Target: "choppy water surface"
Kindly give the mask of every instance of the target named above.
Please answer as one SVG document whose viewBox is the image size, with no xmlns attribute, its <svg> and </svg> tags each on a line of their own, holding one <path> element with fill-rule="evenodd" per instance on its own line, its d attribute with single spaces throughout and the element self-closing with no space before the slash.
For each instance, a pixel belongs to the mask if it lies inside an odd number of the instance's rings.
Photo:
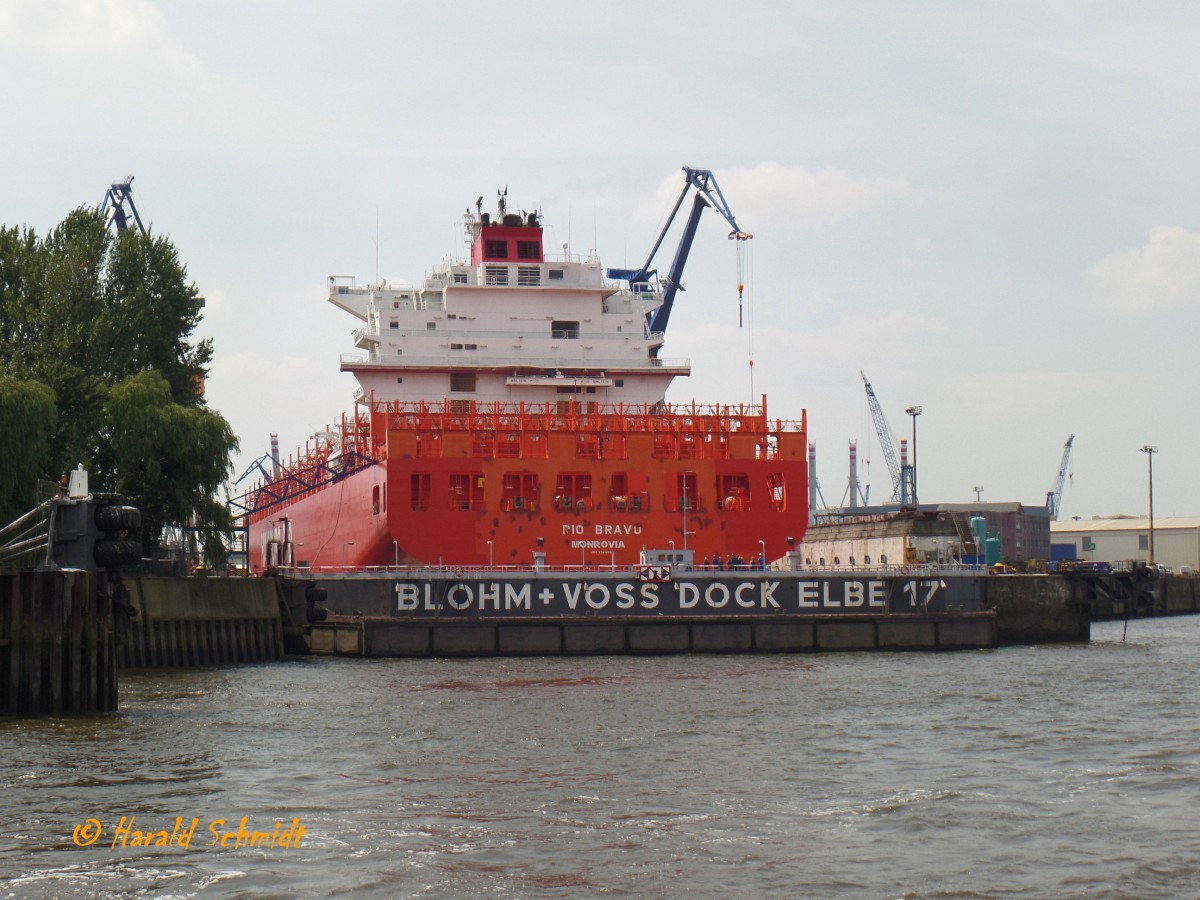
<svg viewBox="0 0 1200 900">
<path fill-rule="evenodd" d="M 1092 644 L 965 653 L 432 661 L 311 660 L 199 671 L 122 674 L 120 713 L 100 717 L 0 722 L 0 896 L 336 897 L 731 896 L 1051 898 L 1200 896 L 1200 728 L 1194 696 L 1200 665 L 1200 618 L 1132 621 L 1124 643 L 1121 622 L 1095 625 Z M 243 816 L 250 831 L 299 821 L 306 831 L 298 848 L 207 846 L 214 836 L 234 831 Z M 176 816 L 200 821 L 189 846 L 111 846 L 121 816 L 134 816 L 136 831 L 172 830 Z M 102 832 L 89 848 L 75 845 L 74 828 L 88 839 L 91 818 Z"/>
</svg>

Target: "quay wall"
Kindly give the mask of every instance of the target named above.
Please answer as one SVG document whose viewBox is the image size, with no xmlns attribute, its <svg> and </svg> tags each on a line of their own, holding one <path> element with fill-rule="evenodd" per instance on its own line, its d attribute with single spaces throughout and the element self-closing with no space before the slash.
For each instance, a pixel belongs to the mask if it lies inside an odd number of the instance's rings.
<svg viewBox="0 0 1200 900">
<path fill-rule="evenodd" d="M 1174 577 L 1168 576 L 1163 579 L 1163 588 L 1161 602 L 1161 614 L 1168 615 L 1184 614 L 1200 612 L 1200 577 Z"/>
<path fill-rule="evenodd" d="M 41 571 L 0 569 L 0 714 L 21 716 L 72 713 L 97 713 L 117 709 L 117 681 L 115 644 L 117 585 L 106 576 L 76 570 Z"/>
<path fill-rule="evenodd" d="M 277 588 L 273 579 L 216 576 L 183 578 L 136 575 L 126 575 L 125 579 L 136 614 L 118 649 L 118 662 L 123 667 L 178 667 L 259 662 L 282 659 L 284 652 L 283 624 Z"/>
<path fill-rule="evenodd" d="M 1051 575 L 999 575 L 986 578 L 987 606 L 996 611 L 1000 646 L 1068 642 L 1089 640 L 1091 615 L 1087 606 L 1079 602 L 1068 579 Z"/>
<path fill-rule="evenodd" d="M 906 616 L 812 617 L 804 619 L 717 619 L 609 620 L 601 619 L 505 622 L 501 621 L 448 619 L 441 621 L 335 616 L 310 628 L 310 647 L 313 653 L 370 657 L 462 657 L 713 653 L 955 650 L 993 648 L 997 643 L 996 618 L 989 614 Z"/>
</svg>

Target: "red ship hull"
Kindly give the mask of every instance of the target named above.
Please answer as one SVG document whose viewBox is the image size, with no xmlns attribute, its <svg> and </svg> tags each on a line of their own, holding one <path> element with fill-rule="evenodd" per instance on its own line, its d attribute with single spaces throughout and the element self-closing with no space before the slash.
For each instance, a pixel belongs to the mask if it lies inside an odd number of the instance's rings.
<svg viewBox="0 0 1200 900">
<path fill-rule="evenodd" d="M 771 422 L 759 408 L 612 409 L 582 413 L 576 403 L 564 410 L 477 408 L 452 413 L 448 404 L 436 407 L 383 405 L 373 414 L 369 451 L 355 469 L 305 460 L 308 471 L 324 467 L 333 474 L 322 483 L 297 489 L 290 496 L 262 495 L 249 517 L 250 570 L 260 572 L 279 565 L 329 569 L 411 565 L 478 566 L 530 566 L 540 551 L 547 565 L 600 567 L 634 565 L 645 548 L 691 550 L 697 563 L 712 557 L 775 560 L 803 538 L 807 520 L 807 440 L 805 423 Z"/>
</svg>

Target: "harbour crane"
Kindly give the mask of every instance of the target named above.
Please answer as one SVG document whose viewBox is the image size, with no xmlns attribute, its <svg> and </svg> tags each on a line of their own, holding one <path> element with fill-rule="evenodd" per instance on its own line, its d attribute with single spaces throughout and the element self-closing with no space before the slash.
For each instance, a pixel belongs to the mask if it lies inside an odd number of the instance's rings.
<svg viewBox="0 0 1200 900">
<path fill-rule="evenodd" d="M 1059 510 L 1063 491 L 1068 472 L 1069 460 L 1074 438 L 1073 434 L 1068 437 L 1064 447 L 1061 461 L 1054 485 L 1051 490 L 1047 492 L 1046 505 L 1051 521 L 1056 521 Z"/>
<path fill-rule="evenodd" d="M 865 374 L 860 369 L 860 374 L 864 382 L 869 408 L 891 478 L 893 491 L 892 500 L 907 505 L 907 495 L 905 474 L 896 454 L 896 441 L 873 389 Z"/>
<path fill-rule="evenodd" d="M 123 182 L 113 183 L 106 193 L 99 210 L 104 217 L 106 227 L 115 227 L 118 232 L 126 230 L 129 226 L 130 217 L 136 224 L 137 230 L 144 235 L 146 231 L 132 197 L 132 183 L 134 175 L 130 175 Z"/>
<path fill-rule="evenodd" d="M 682 290 L 681 278 L 703 210 L 709 206 L 715 208 L 732 228 L 728 238 L 740 242 L 753 238 L 751 234 L 744 232 L 737 223 L 722 193 L 714 175 L 710 170 L 684 166 L 685 183 L 666 222 L 643 265 L 636 269 L 606 269 L 606 277 L 627 281 L 634 292 L 649 292 L 654 290 L 653 283 L 656 279 L 662 291 L 662 303 L 647 314 L 647 329 L 650 334 L 665 333 L 677 291 Z M 656 269 L 650 268 L 690 188 L 695 190 L 692 207 L 684 226 L 684 230 L 668 273 L 660 278 Z M 739 282 L 739 297 L 743 287 Z"/>
</svg>

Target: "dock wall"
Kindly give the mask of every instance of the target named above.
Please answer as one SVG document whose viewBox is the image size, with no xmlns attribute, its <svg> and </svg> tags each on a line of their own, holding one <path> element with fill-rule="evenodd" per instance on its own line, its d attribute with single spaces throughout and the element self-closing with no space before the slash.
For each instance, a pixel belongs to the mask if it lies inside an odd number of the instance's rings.
<svg viewBox="0 0 1200 900">
<path fill-rule="evenodd" d="M 1090 615 L 1087 604 L 1081 603 L 1073 591 L 1071 581 L 1062 577 L 1042 575 L 1003 575 L 989 577 L 986 581 L 987 605 L 997 613 L 999 645 L 1039 644 L 1090 640 Z"/>
<path fill-rule="evenodd" d="M 1150 573 L 1147 569 L 1131 572 L 1101 573 L 1080 573 L 1067 576 L 1078 602 L 1087 605 L 1094 620 L 1117 619 L 1139 616 L 1167 616 L 1200 613 L 1200 577 Z"/>
<path fill-rule="evenodd" d="M 991 648 L 997 644 L 996 617 L 986 613 L 937 616 L 785 619 L 670 619 L 649 621 L 613 620 L 517 622 L 447 620 L 437 621 L 335 616 L 310 628 L 310 647 L 313 653 L 370 657 L 464 657 L 713 653 L 947 650 Z"/>
<path fill-rule="evenodd" d="M 1200 612 L 1200 577 L 1174 577 L 1168 576 L 1162 579 L 1162 587 L 1159 607 L 1162 615 L 1174 615 Z"/>
<path fill-rule="evenodd" d="M 284 654 L 282 621 L 276 585 L 272 579 L 215 577 L 183 578 L 128 575 L 124 577 L 137 613 L 117 652 L 122 667 L 177 667 L 258 662 L 281 659 Z"/>
<path fill-rule="evenodd" d="M 28 715 L 107 712 L 117 709 L 114 598 L 108 578 L 81 571 L 60 571 L 0 570 L 0 715 Z"/>
</svg>

